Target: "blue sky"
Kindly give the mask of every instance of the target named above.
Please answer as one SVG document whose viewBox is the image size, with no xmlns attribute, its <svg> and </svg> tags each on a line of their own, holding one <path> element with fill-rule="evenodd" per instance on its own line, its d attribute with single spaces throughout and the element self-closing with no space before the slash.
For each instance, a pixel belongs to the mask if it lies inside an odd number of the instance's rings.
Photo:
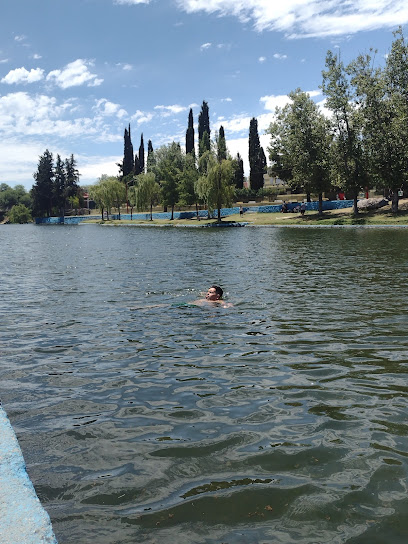
<svg viewBox="0 0 408 544">
<path fill-rule="evenodd" d="M 310 93 L 319 104 L 324 100 L 318 90 L 327 49 L 339 51 L 345 63 L 372 47 L 377 49 L 379 62 L 387 54 L 393 39 L 392 32 L 408 22 L 408 2 L 404 0 L 39 0 L 5 0 L 0 21 L 0 183 L 23 184 L 27 189 L 31 188 L 39 157 L 46 149 L 65 158 L 73 153 L 77 160 L 82 184 L 94 183 L 101 174 L 116 175 L 118 171 L 116 164 L 123 156 L 123 129 L 131 123 L 133 147 L 138 150 L 142 131 L 146 147 L 149 138 L 155 148 L 175 140 L 184 144 L 189 108 L 193 108 L 195 125 L 203 99 L 209 103 L 212 138 L 220 125 L 224 126 L 229 151 L 234 155 L 239 151 L 247 164 L 249 120 L 257 116 L 261 141 L 266 150 L 269 138 L 264 133 L 272 119 L 276 104 L 283 107 L 290 91 L 298 87 Z"/>
</svg>

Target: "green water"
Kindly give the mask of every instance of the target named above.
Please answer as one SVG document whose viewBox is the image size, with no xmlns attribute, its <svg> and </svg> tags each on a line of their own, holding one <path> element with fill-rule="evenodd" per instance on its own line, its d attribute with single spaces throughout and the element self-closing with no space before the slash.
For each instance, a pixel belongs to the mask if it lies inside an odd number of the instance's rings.
<svg viewBox="0 0 408 544">
<path fill-rule="evenodd" d="M 36 490 L 50 516 L 60 544 L 167 543 L 302 543 L 405 544 L 408 535 L 407 460 L 408 303 L 406 295 L 408 231 L 403 229 L 321 228 L 164 229 L 80 227 L 9 226 L 0 228 L 2 266 L 0 396 L 17 434 Z M 212 283 L 221 284 L 234 308 L 208 308 L 188 306 Z"/>
</svg>

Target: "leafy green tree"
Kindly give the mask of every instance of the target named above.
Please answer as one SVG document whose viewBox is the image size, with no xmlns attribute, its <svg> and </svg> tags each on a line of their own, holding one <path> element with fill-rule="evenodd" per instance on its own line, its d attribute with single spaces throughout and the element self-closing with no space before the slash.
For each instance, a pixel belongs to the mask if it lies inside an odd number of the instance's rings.
<svg viewBox="0 0 408 544">
<path fill-rule="evenodd" d="M 124 134 L 124 153 L 122 165 L 122 175 L 125 177 L 132 173 L 134 169 L 133 147 L 131 139 L 131 130 L 130 123 L 127 130 L 125 127 Z"/>
<path fill-rule="evenodd" d="M 256 118 L 252 118 L 250 122 L 249 133 L 249 154 L 250 176 L 250 188 L 257 191 L 263 187 L 264 183 L 264 175 L 266 172 L 266 159 L 263 148 L 261 147 L 258 132 L 258 123 Z"/>
<path fill-rule="evenodd" d="M 155 151 L 156 164 L 155 169 L 156 178 L 161 186 L 162 202 L 165 207 L 170 206 L 171 208 L 171 219 L 174 219 L 174 207 L 179 199 L 178 190 L 179 182 L 183 169 L 183 159 L 180 144 L 173 141 L 172 143 L 161 147 Z"/>
<path fill-rule="evenodd" d="M 225 135 L 224 129 L 222 125 L 221 125 L 219 129 L 219 132 L 216 143 L 217 145 L 217 156 L 218 162 L 220 162 L 227 159 L 227 149 Z"/>
<path fill-rule="evenodd" d="M 139 175 L 136 179 L 136 183 L 133 188 L 133 193 L 132 198 L 138 211 L 142 211 L 146 209 L 150 209 L 150 220 L 152 220 L 152 212 L 153 206 L 159 202 L 160 196 L 160 187 L 156 180 L 153 172 L 148 172 Z"/>
<path fill-rule="evenodd" d="M 362 117 L 361 112 L 353 97 L 353 91 L 350 80 L 350 69 L 345 67 L 341 60 L 329 50 L 326 56 L 326 69 L 322 72 L 323 82 L 321 87 L 326 98 L 326 106 L 333 114 L 332 124 L 335 138 L 333 149 L 333 163 L 340 179 L 340 183 L 344 189 L 352 194 L 354 202 L 354 214 L 358 214 L 357 200 L 360 190 L 368 185 L 367 162 L 362 135 Z"/>
<path fill-rule="evenodd" d="M 179 175 L 178 188 L 179 199 L 178 203 L 182 206 L 190 206 L 194 204 L 196 205 L 196 214 L 198 219 L 198 196 L 195 190 L 195 185 L 198 178 L 198 171 L 195 162 L 195 153 L 189 153 L 185 155 L 183 162 L 183 168 Z"/>
<path fill-rule="evenodd" d="M 33 186 L 31 192 L 33 203 L 33 212 L 35 216 L 40 217 L 46 216 L 50 218 L 52 209 L 53 185 L 54 178 L 53 157 L 51 152 L 47 149 L 39 158 L 37 170 L 33 175 L 36 182 Z"/>
<path fill-rule="evenodd" d="M 290 172 L 292 186 L 304 186 L 306 190 L 312 190 L 319 194 L 319 214 L 322 214 L 322 203 L 323 193 L 331 187 L 331 169 L 330 152 L 331 136 L 329 124 L 314 102 L 307 93 L 297 89 L 289 94 L 291 102 L 278 112 L 277 120 L 268 129 L 271 136 L 271 160 L 275 157 L 277 152 L 283 152 L 280 158 L 289 158 L 289 164 L 285 166 Z"/>
<path fill-rule="evenodd" d="M 369 172 L 375 186 L 384 189 L 385 193 L 390 193 L 392 197 L 392 212 L 397 214 L 399 198 L 398 191 L 406 187 L 408 172 L 408 126 L 406 122 L 408 114 L 408 45 L 400 28 L 395 33 L 390 53 L 387 57 L 385 68 L 375 67 L 375 52 L 359 56 L 350 66 L 350 72 L 353 78 L 352 83 L 356 91 L 356 100 L 358 109 L 363 119 L 363 134 L 369 160 Z"/>
<path fill-rule="evenodd" d="M 32 221 L 31 213 L 29 209 L 23 204 L 15 204 L 11 209 L 8 216 L 10 223 L 20 223 L 18 224 L 28 223 Z"/>
<path fill-rule="evenodd" d="M 199 157 L 207 151 L 210 151 L 211 147 L 210 141 L 211 133 L 210 129 L 209 112 L 208 103 L 205 101 L 203 101 L 200 112 L 198 120 L 198 125 L 199 147 Z M 207 134 L 206 138 L 203 137 Z"/>
<path fill-rule="evenodd" d="M 14 205 L 19 204 L 24 204 L 26 207 L 31 208 L 32 204 L 30 195 L 25 189 L 23 185 L 17 185 L 13 188 L 3 182 L 0 186 L 0 210 L 7 211 L 11 209 Z"/>
<path fill-rule="evenodd" d="M 190 108 L 188 122 L 188 127 L 186 133 L 186 154 L 193 153 L 195 148 L 194 136 L 194 132 L 193 113 L 192 108 Z"/>
</svg>

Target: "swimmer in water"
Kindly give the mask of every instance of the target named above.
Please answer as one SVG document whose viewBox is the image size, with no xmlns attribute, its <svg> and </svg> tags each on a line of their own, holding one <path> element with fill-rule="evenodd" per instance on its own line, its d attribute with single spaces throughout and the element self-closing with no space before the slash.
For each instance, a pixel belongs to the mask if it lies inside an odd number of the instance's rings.
<svg viewBox="0 0 408 544">
<path fill-rule="evenodd" d="M 218 305 L 224 308 L 232 307 L 233 305 L 231 303 L 227 303 L 222 299 L 223 291 L 221 287 L 214 285 L 212 285 L 208 290 L 207 294 L 206 294 L 204 299 L 200 299 L 193 302 L 194 305 L 203 306 L 209 303 L 213 305 Z"/>
</svg>

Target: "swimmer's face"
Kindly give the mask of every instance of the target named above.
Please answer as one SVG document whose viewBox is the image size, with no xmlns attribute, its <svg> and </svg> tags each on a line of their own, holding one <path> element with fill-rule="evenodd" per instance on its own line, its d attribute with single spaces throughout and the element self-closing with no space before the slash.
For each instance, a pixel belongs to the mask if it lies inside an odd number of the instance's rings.
<svg viewBox="0 0 408 544">
<path fill-rule="evenodd" d="M 209 288 L 207 293 L 205 297 L 207 299 L 205 300 L 214 301 L 219 300 L 220 297 L 215 288 L 211 287 L 212 288 Z"/>
</svg>

